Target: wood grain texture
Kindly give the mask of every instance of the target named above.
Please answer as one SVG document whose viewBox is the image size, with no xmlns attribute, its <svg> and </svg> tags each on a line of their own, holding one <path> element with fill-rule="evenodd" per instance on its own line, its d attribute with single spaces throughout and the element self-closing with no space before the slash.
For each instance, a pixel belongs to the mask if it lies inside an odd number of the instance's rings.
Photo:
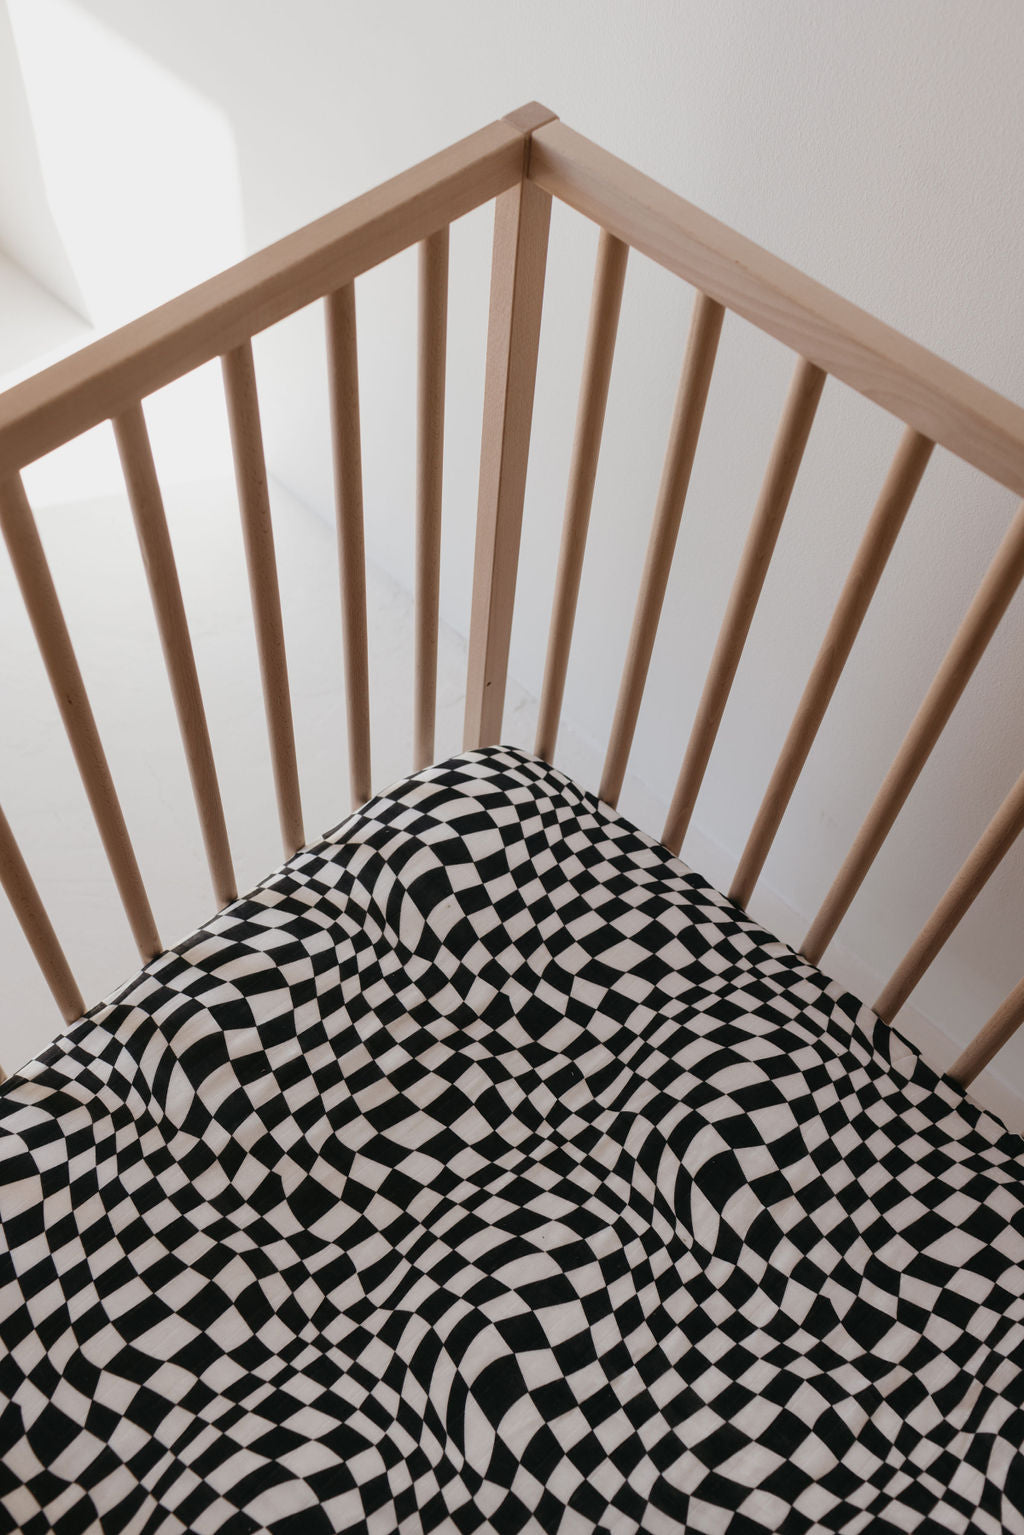
<svg viewBox="0 0 1024 1535">
<path fill-rule="evenodd" d="M 80 1017 L 86 1008 L 62 948 L 3 811 L 0 808 L 0 882 L 63 1019 L 69 1023 Z"/>
<path fill-rule="evenodd" d="M 747 905 L 840 677 L 930 457 L 933 445 L 909 427 L 904 433 L 839 598 L 728 893 L 742 907 Z"/>
<path fill-rule="evenodd" d="M 236 898 L 237 890 L 223 808 L 206 717 L 173 549 L 142 407 L 138 403 L 115 419 L 114 431 L 153 606 L 200 825 L 217 907 L 223 907 Z"/>
<path fill-rule="evenodd" d="M 672 852 L 679 853 L 706 770 L 798 472 L 825 381 L 825 373 L 802 358 L 797 365 L 707 677 L 661 839 Z"/>
<path fill-rule="evenodd" d="M 364 528 L 355 297 L 352 283 L 327 297 L 326 308 L 331 418 L 341 596 L 351 799 L 354 808 L 364 803 L 371 795 L 371 758 Z"/>
<path fill-rule="evenodd" d="M 19 475 L 0 484 L 0 524 L 23 599 L 114 879 L 139 951 L 145 962 L 157 955 L 162 947 L 83 681 L 32 513 Z"/>
<path fill-rule="evenodd" d="M 528 174 L 536 183 L 829 373 L 865 395 L 933 442 L 939 443 L 1017 493 L 1024 496 L 1024 413 L 1023 409 L 752 242 L 557 121 L 539 129 L 532 139 Z"/>
<path fill-rule="evenodd" d="M 505 115 L 502 121 L 526 135 L 531 135 L 540 128 L 557 120 L 557 114 L 539 102 L 531 101 Z"/>
<path fill-rule="evenodd" d="M 973 1081 L 1024 1022 L 1024 979 L 1022 979 L 970 1044 L 949 1069 L 946 1074 L 966 1088 Z"/>
<path fill-rule="evenodd" d="M 522 130 L 505 120 L 492 124 L 388 181 L 0 395 L 0 479 L 205 362 L 229 352 L 261 330 L 348 283 L 358 275 L 520 182 L 526 141 Z"/>
<path fill-rule="evenodd" d="M 1024 828 L 1024 774 L 1021 774 L 939 902 L 875 1003 L 874 1010 L 883 1021 L 891 1023 Z"/>
<path fill-rule="evenodd" d="M 650 664 L 701 427 L 724 315 L 721 305 L 699 292 L 695 302 L 645 562 L 599 790 L 600 799 L 615 807 L 622 786 Z"/>
<path fill-rule="evenodd" d="M 962 623 L 849 852 L 801 946 L 801 952 L 814 963 L 820 958 L 850 905 L 921 772 L 1009 604 L 1024 577 L 1024 506 L 1022 502 Z"/>
<path fill-rule="evenodd" d="M 305 843 L 289 681 L 282 617 L 279 584 L 252 345 L 246 341 L 221 359 L 242 529 L 282 843 L 286 858 L 291 856 Z"/>
<path fill-rule="evenodd" d="M 434 761 L 437 677 L 446 369 L 449 253 L 449 233 L 446 227 L 422 242 L 419 248 L 419 323 L 418 350 L 416 540 L 414 611 L 414 770 L 422 769 Z"/>
<path fill-rule="evenodd" d="M 550 197 L 526 179 L 496 199 L 479 490 L 470 627 L 464 736 L 465 750 L 496 742 L 501 732 L 533 407 L 551 202 Z"/>
<path fill-rule="evenodd" d="M 628 256 L 628 246 L 604 231 L 600 234 L 582 377 L 557 570 L 551 622 L 538 717 L 535 753 L 548 762 L 553 759 L 560 718 L 595 484 Z"/>
</svg>

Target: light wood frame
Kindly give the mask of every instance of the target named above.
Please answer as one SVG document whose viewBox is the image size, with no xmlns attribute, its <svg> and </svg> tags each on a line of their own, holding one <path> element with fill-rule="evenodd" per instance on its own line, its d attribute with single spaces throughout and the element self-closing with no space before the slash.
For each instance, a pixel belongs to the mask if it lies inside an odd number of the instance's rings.
<svg viewBox="0 0 1024 1535">
<path fill-rule="evenodd" d="M 143 410 L 144 397 L 218 355 L 222 366 L 282 838 L 287 855 L 305 839 L 252 344 L 263 329 L 316 300 L 324 299 L 335 473 L 352 800 L 361 804 L 372 788 L 355 281 L 362 273 L 413 244 L 420 250 L 414 767 L 430 762 L 434 750 L 448 281 L 448 229 L 455 218 L 494 200 L 495 226 L 464 734 L 466 747 L 494 743 L 501 734 L 531 428 L 551 204 L 557 197 L 600 226 L 600 241 L 536 740 L 538 754 L 551 758 L 557 738 L 629 252 L 633 248 L 694 286 L 696 298 L 658 499 L 599 792 L 614 805 L 624 780 L 724 318 L 729 311 L 782 342 L 795 353 L 795 371 L 662 835 L 677 852 L 690 822 L 827 377 L 854 388 L 905 424 L 904 435 L 858 550 L 729 891 L 747 904 L 936 443 L 1018 495 L 1024 496 L 1024 410 L 800 273 L 567 127 L 534 102 L 0 395 L 0 525 L 122 901 L 143 958 L 162 947 L 20 473 L 33 460 L 108 419 L 113 423 L 147 574 L 218 904 L 236 895 L 231 855 L 198 678 Z M 808 958 L 820 959 L 887 836 L 1024 574 L 1024 509 L 1022 503 L 802 947 Z M 875 1003 L 884 1021 L 893 1019 L 1024 826 L 1023 774 Z M 85 1005 L 15 838 L 0 809 L 0 879 L 64 1019 L 78 1017 Z M 1023 980 L 952 1067 L 953 1077 L 967 1085 L 1024 1018 Z"/>
</svg>

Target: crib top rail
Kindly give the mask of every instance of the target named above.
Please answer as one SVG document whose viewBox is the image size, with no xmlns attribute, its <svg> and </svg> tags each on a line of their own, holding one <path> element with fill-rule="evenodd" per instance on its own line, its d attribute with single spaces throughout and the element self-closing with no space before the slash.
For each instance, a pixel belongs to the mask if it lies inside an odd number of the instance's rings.
<svg viewBox="0 0 1024 1535">
<path fill-rule="evenodd" d="M 527 175 L 535 182 L 624 241 L 845 383 L 1019 495 L 1024 495 L 1024 409 L 761 247 L 557 120 L 533 132 Z"/>
<path fill-rule="evenodd" d="M 523 174 L 524 146 L 528 151 L 526 173 L 531 181 L 744 318 L 1019 495 L 1024 495 L 1024 409 L 727 226 L 533 104 L 502 118 L 0 394 L 0 480 L 55 448 L 359 275 L 513 186 Z"/>
<path fill-rule="evenodd" d="M 522 177 L 526 132 L 505 118 L 482 129 L 20 383 L 0 394 L 0 480 L 199 366 L 225 354 L 269 326 L 322 297 L 514 185 Z"/>
</svg>

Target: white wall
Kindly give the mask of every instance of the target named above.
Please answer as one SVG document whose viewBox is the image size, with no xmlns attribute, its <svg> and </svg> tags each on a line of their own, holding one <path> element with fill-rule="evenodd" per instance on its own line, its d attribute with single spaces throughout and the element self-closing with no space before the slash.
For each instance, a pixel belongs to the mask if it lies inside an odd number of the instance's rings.
<svg viewBox="0 0 1024 1535">
<path fill-rule="evenodd" d="M 0 4 L 0 145 L 0 249 L 26 270 L 55 297 L 77 314 L 83 311 L 82 294 L 64 250 L 42 183 L 34 131 L 6 6 Z"/>
<path fill-rule="evenodd" d="M 588 0 L 379 0 L 372 5 L 325 0 L 76 0 L 77 5 L 150 55 L 225 113 L 235 137 L 246 245 L 254 249 L 533 96 L 547 102 L 565 121 L 1012 397 L 1024 399 L 1024 178 L 1020 173 L 1024 14 L 1017 0 L 831 0 L 646 0 L 643 4 Z M 1013 510 L 1012 497 L 937 452 L 766 869 L 766 882 L 805 920 L 819 903 Z M 738 854 L 900 429 L 877 409 L 830 382 L 694 823 L 700 845 Z M 791 361 L 781 348 L 728 319 L 633 762 L 655 804 L 670 793 L 786 386 Z M 631 260 L 566 708 L 581 732 L 600 740 L 608 728 L 693 295 L 636 257 Z M 841 933 L 844 948 L 879 975 L 896 961 L 1024 763 L 1024 598 L 1012 610 Z M 555 211 L 512 672 L 530 689 L 538 687 L 596 236 L 574 214 Z M 406 256 L 359 284 L 369 553 L 408 582 L 413 468 L 413 262 Z M 464 629 L 467 614 L 486 306 L 488 219 L 476 214 L 454 232 L 444 615 Z M 964 1038 L 1024 971 L 1024 847 L 1014 851 L 916 998 L 953 1038 Z M 329 515 L 328 451 L 317 316 L 282 325 L 258 346 L 272 467 L 306 503 Z M 1024 1084 L 1024 1040 L 1001 1068 Z"/>
</svg>

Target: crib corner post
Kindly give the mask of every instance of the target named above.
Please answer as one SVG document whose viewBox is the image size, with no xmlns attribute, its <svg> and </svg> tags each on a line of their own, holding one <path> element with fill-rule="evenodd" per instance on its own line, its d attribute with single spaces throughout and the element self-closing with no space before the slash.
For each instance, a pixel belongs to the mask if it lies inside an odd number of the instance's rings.
<svg viewBox="0 0 1024 1535">
<path fill-rule="evenodd" d="M 527 177 L 530 133 L 555 116 L 532 104 L 505 119 L 524 132 L 524 173 L 521 181 L 496 199 L 480 472 L 469 643 L 464 736 L 465 750 L 497 742 L 501 734 L 533 406 L 551 203 L 551 197 Z"/>
</svg>

